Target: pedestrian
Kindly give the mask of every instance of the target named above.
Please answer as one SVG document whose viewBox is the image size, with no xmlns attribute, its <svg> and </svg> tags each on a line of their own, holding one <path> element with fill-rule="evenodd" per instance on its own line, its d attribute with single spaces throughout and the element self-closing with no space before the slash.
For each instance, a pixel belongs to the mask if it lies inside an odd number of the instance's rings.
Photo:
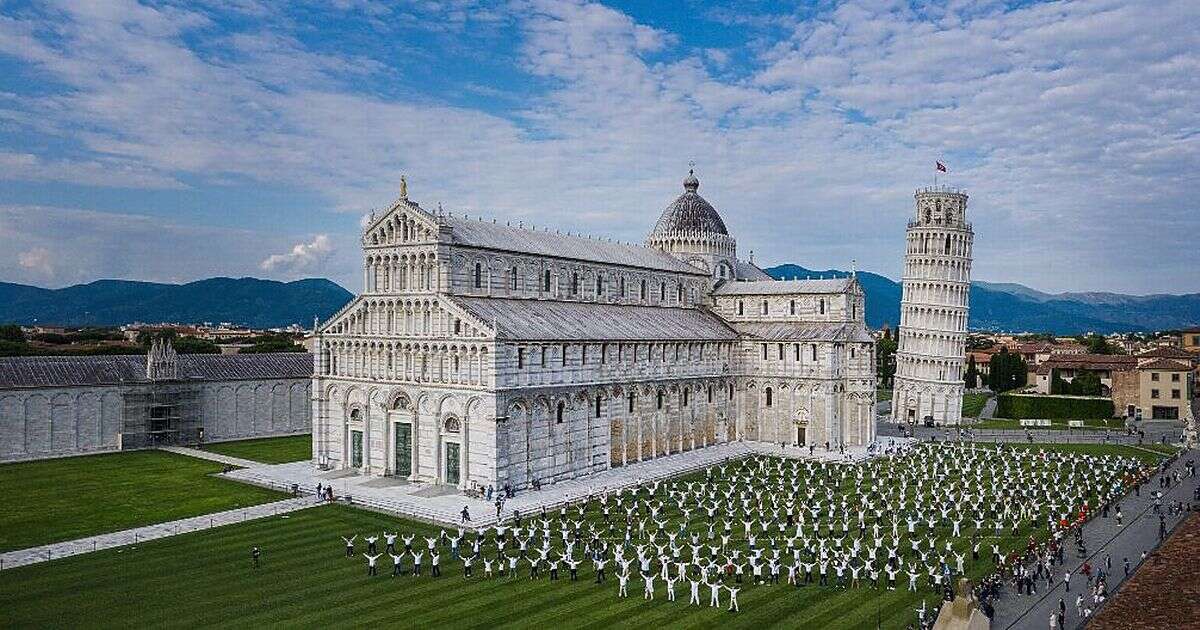
<svg viewBox="0 0 1200 630">
<path fill-rule="evenodd" d="M 261 550 L 258 546 L 254 546 L 251 553 L 252 557 L 253 567 L 254 569 L 258 569 L 260 565 Z"/>
<path fill-rule="evenodd" d="M 461 522 L 465 524 L 471 522 L 471 519 L 469 513 L 468 506 L 465 504 L 461 512 Z"/>
</svg>

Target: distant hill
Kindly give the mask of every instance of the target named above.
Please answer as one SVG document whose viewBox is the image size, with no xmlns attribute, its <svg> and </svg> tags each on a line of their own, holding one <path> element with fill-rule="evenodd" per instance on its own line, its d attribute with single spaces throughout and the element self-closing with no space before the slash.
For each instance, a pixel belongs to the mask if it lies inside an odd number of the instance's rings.
<svg viewBox="0 0 1200 630">
<path fill-rule="evenodd" d="M 229 322 L 259 328 L 281 327 L 293 324 L 310 325 L 315 315 L 326 319 L 353 297 L 350 292 L 328 279 L 307 279 L 290 282 L 283 282 L 250 278 L 221 278 L 202 280 L 181 285 L 119 280 L 104 280 L 58 289 L 47 289 L 11 283 L 0 283 L 0 322 L 72 326 L 108 326 L 139 322 L 176 322 L 180 323 Z"/>
<path fill-rule="evenodd" d="M 1046 293 L 1018 284 L 974 281 L 971 288 L 970 328 L 976 330 L 992 330 L 1022 332 L 1050 332 L 1058 334 L 1129 332 L 1173 329 L 1200 325 L 1200 294 L 1135 296 L 1110 293 Z M 875 328 L 888 322 L 894 329 L 899 321 L 901 287 L 899 283 L 883 276 L 867 272 L 857 272 L 867 296 L 867 324 Z M 767 273 L 777 278 L 845 276 L 847 272 L 839 270 L 811 270 L 792 263 L 765 269 Z"/>
</svg>

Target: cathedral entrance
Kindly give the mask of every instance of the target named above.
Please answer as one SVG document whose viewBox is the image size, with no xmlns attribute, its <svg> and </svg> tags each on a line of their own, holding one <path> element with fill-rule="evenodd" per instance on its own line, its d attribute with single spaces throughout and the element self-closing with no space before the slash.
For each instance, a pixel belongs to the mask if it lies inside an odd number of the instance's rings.
<svg viewBox="0 0 1200 630">
<path fill-rule="evenodd" d="M 350 432 L 350 457 L 351 467 L 356 468 L 361 468 L 363 464 L 363 432 L 355 430 Z"/>
<path fill-rule="evenodd" d="M 804 446 L 806 443 L 806 426 L 796 425 L 795 428 L 795 446 Z"/>
<path fill-rule="evenodd" d="M 445 442 L 445 448 L 446 457 L 445 466 L 445 483 L 457 486 L 460 482 L 460 469 L 461 465 L 460 458 L 460 444 L 452 442 Z"/>
<path fill-rule="evenodd" d="M 408 478 L 412 473 L 412 425 L 408 423 L 394 423 L 394 475 Z"/>
</svg>

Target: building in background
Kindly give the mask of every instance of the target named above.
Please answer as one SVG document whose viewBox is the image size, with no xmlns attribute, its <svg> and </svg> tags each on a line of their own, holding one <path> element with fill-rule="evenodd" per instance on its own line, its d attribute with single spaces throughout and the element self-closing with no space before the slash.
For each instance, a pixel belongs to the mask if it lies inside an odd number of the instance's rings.
<svg viewBox="0 0 1200 630">
<path fill-rule="evenodd" d="M 312 356 L 306 353 L 288 353 L 245 355 L 177 355 L 169 343 L 154 342 L 148 355 L 0 357 L 0 461 L 24 460 L 126 449 L 303 433 L 310 431 Z"/>
<path fill-rule="evenodd" d="M 893 419 L 898 422 L 932 422 L 938 424 L 958 424 L 961 419 L 966 336 L 967 332 L 973 237 L 972 225 L 966 221 L 967 194 L 947 187 L 931 187 L 916 191 L 916 217 L 908 223 L 904 269 L 895 384 L 893 390 Z"/>
<path fill-rule="evenodd" d="M 315 335 L 314 457 L 318 466 L 460 486 L 520 487 L 583 476 L 614 467 L 738 439 L 794 444 L 865 445 L 874 441 L 875 364 L 872 338 L 865 326 L 863 291 L 856 278 L 777 282 L 737 255 L 737 245 L 717 211 L 698 194 L 699 180 L 689 173 L 682 194 L 666 208 L 643 246 L 429 212 L 408 198 L 406 191 L 363 230 L 365 291 L 318 328 Z"/>
</svg>

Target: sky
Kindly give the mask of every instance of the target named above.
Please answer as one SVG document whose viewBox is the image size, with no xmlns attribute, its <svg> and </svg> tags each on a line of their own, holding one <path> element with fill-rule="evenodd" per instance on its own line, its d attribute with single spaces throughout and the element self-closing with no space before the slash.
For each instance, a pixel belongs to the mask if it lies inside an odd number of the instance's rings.
<svg viewBox="0 0 1200 630">
<path fill-rule="evenodd" d="M 289 1 L 0 0 L 0 280 L 58 287 L 105 278 L 181 282 L 218 275 L 276 278 L 328 277 L 354 291 L 361 289 L 361 221 L 397 198 L 401 173 L 422 207 L 641 243 L 695 161 L 701 194 L 719 210 L 744 256 L 763 266 L 792 262 L 816 269 L 856 267 L 898 278 L 915 188 L 933 184 L 935 159 L 950 166 L 940 182 L 967 190 L 975 236 L 974 279 L 1025 284 L 1047 291 L 1200 292 L 1200 2 L 1192 0 L 971 1 L 662 2 L 293 0 Z"/>
</svg>

